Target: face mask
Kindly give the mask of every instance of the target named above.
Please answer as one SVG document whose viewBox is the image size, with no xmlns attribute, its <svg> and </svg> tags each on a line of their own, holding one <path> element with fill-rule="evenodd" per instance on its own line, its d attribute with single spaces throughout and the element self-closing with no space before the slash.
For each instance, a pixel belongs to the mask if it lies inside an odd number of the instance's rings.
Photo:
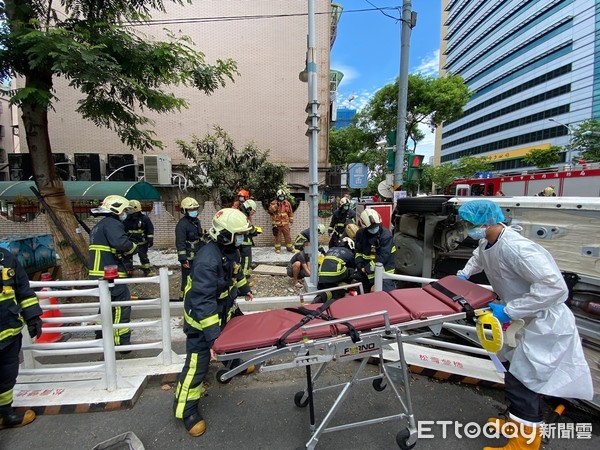
<svg viewBox="0 0 600 450">
<path fill-rule="evenodd" d="M 240 202 L 244 202 L 245 201 L 245 197 L 242 196 L 238 197 L 238 198 Z"/>
<path fill-rule="evenodd" d="M 119 217 L 120 221 L 125 221 L 128 215 L 126 212 L 124 213 L 120 216 Z"/>
<path fill-rule="evenodd" d="M 187 214 L 192 218 L 196 218 L 198 215 L 198 211 L 191 211 Z"/>
<path fill-rule="evenodd" d="M 372 234 L 377 234 L 379 232 L 380 228 L 379 226 L 375 226 L 377 227 L 370 228 L 369 227 L 368 232 Z"/>
<path fill-rule="evenodd" d="M 484 239 L 486 236 L 486 228 L 484 227 L 477 227 L 467 231 L 468 236 L 472 238 L 472 239 L 479 240 Z"/>
<path fill-rule="evenodd" d="M 348 205 L 344 205 L 343 208 L 345 211 L 349 210 L 349 206 Z"/>
<path fill-rule="evenodd" d="M 281 201 L 283 201 L 285 197 L 284 196 L 280 196 L 277 198 Z"/>
<path fill-rule="evenodd" d="M 236 247 L 237 247 L 241 246 L 244 240 L 244 235 L 236 235 L 235 237 L 235 241 L 234 243 Z"/>
</svg>

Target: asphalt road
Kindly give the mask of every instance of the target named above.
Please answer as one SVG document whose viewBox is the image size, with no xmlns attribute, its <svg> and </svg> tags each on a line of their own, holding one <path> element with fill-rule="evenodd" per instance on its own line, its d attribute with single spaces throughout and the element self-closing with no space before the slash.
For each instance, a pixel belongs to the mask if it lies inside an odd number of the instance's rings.
<svg viewBox="0 0 600 450">
<path fill-rule="evenodd" d="M 200 402 L 207 425 L 207 431 L 203 436 L 196 438 L 188 436 L 181 422 L 172 416 L 173 389 L 165 390 L 158 384 L 149 384 L 132 409 L 97 413 L 42 416 L 25 428 L 0 430 L 0 450 L 35 450 L 91 449 L 99 443 L 130 430 L 141 440 L 147 450 L 200 448 L 281 449 L 302 449 L 310 437 L 308 408 L 296 408 L 293 398 L 296 393 L 304 388 L 305 371 L 298 369 L 237 377 L 228 384 L 222 385 L 214 381 L 214 371 L 221 366 L 212 362 L 209 378 L 212 382 L 207 395 Z M 413 376 L 411 384 L 414 411 L 417 421 L 459 421 L 463 424 L 470 422 L 480 424 L 503 408 L 501 391 L 480 387 L 473 387 Z M 401 409 L 389 386 L 381 392 L 374 391 L 370 380 L 353 387 L 347 400 L 334 417 L 334 425 L 400 413 Z M 396 433 L 406 426 L 395 420 L 321 435 L 317 449 L 394 449 Z M 500 447 L 506 440 L 490 440 L 484 436 L 469 438 L 455 436 L 453 424 L 444 438 L 442 424 L 424 423 L 423 432 L 434 437 L 418 439 L 416 449 L 479 449 L 491 443 Z M 542 448 L 549 450 L 600 448 L 600 422 L 594 422 L 590 439 L 555 439 Z M 331 365 L 323 381 L 332 384 L 347 380 L 357 367 L 357 362 Z M 315 404 L 318 421 L 326 413 L 338 389 L 318 393 Z M 563 418 L 561 422 L 566 430 L 575 430 L 575 425 L 571 419 Z M 374 374 L 378 367 L 367 365 L 367 372 Z M 128 445 L 109 448 L 128 449 Z"/>
</svg>

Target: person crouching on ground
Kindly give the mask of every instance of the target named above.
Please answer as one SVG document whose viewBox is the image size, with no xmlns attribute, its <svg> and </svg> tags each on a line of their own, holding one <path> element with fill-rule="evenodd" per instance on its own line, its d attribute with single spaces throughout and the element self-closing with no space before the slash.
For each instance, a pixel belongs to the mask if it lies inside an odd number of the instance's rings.
<svg viewBox="0 0 600 450">
<path fill-rule="evenodd" d="M 309 261 L 310 261 L 309 254 L 310 242 L 306 241 L 301 251 L 294 254 L 288 263 L 287 268 L 287 275 L 293 278 L 294 287 L 301 289 L 304 285 L 300 280 L 310 276 L 310 272 Z"/>
</svg>

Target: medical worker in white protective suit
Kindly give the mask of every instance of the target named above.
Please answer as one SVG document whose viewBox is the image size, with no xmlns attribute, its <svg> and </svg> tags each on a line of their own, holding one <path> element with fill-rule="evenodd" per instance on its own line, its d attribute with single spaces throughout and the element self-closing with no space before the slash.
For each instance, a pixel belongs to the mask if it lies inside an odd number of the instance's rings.
<svg viewBox="0 0 600 450">
<path fill-rule="evenodd" d="M 545 249 L 503 224 L 504 217 L 499 206 L 488 200 L 474 200 L 462 205 L 459 210 L 459 217 L 473 226 L 468 232 L 470 237 L 479 240 L 479 244 L 464 269 L 456 274 L 465 279 L 484 270 L 502 304 L 490 304 L 494 315 L 503 323 L 522 318 L 526 324 L 517 334 L 517 346 L 503 354 L 511 362 L 505 377 L 505 395 L 510 404 L 508 410 L 508 421 L 516 422 L 515 432 L 504 449 L 539 449 L 541 441 L 541 427 L 543 418 L 541 406 L 541 395 L 592 400 L 593 389 L 590 371 L 584 356 L 580 339 L 573 314 L 565 304 L 568 296 L 568 290 L 557 264 Z M 504 419 L 492 418 L 487 421 L 498 428 L 505 424 Z"/>
</svg>

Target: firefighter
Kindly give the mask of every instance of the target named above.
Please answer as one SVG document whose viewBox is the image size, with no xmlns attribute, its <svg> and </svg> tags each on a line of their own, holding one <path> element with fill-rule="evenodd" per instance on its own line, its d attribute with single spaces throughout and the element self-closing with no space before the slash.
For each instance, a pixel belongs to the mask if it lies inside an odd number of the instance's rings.
<svg viewBox="0 0 600 450">
<path fill-rule="evenodd" d="M 344 196 L 340 201 L 339 208 L 333 212 L 329 227 L 328 233 L 330 237 L 329 247 L 335 247 L 342 238 L 346 225 L 352 223 L 356 223 L 356 212 L 350 209 L 350 201 Z"/>
<path fill-rule="evenodd" d="M 237 193 L 237 198 L 234 202 L 232 206 L 232 208 L 239 209 L 240 205 L 241 205 L 246 201 L 250 199 L 250 194 L 248 190 L 242 189 Z"/>
<path fill-rule="evenodd" d="M 176 226 L 175 232 L 176 236 L 176 246 L 178 258 L 181 265 L 181 287 L 179 300 L 183 302 L 183 292 L 187 283 L 187 279 L 191 272 L 192 263 L 199 249 L 204 243 L 204 231 L 198 218 L 199 203 L 193 198 L 187 197 L 182 200 L 180 205 L 183 216 L 179 221 Z"/>
<path fill-rule="evenodd" d="M 151 220 L 142 212 L 141 203 L 137 200 L 130 200 L 130 207 L 133 211 L 129 214 L 124 222 L 125 229 L 129 239 L 137 244 L 137 253 L 139 257 L 142 270 L 145 276 L 154 276 L 151 270 L 151 266 L 148 256 L 148 249 L 153 246 L 154 232 L 154 227 Z"/>
<path fill-rule="evenodd" d="M 298 251 L 302 251 L 306 243 L 310 241 L 310 230 L 311 229 L 307 228 L 300 233 L 296 238 L 294 242 L 294 249 Z M 324 224 L 318 224 L 317 230 L 319 235 L 324 235 L 327 230 Z"/>
<path fill-rule="evenodd" d="M 318 290 L 336 287 L 351 283 L 356 267 L 354 251 L 355 247 L 354 241 L 348 237 L 344 237 L 340 242 L 340 246 L 330 248 L 325 255 L 323 261 L 319 267 L 318 276 Z M 340 291 L 328 292 L 325 294 L 319 294 L 321 301 L 330 300 L 332 296 L 341 297 L 346 293 L 340 289 Z"/>
<path fill-rule="evenodd" d="M 106 216 L 90 231 L 89 258 L 89 279 L 99 279 L 104 277 L 104 270 L 106 266 L 117 266 L 119 278 L 124 278 L 131 275 L 134 267 L 128 265 L 138 246 L 128 238 L 123 224 L 128 215 L 130 204 L 126 198 L 116 195 L 109 195 L 103 201 L 99 208 L 91 209 L 93 216 Z M 130 323 L 131 306 L 117 306 L 112 308 L 113 324 Z M 130 301 L 130 294 L 127 284 L 115 284 L 111 289 L 111 302 Z M 114 339 L 115 345 L 130 345 L 131 332 L 129 328 L 114 328 Z M 96 331 L 96 338 L 101 339 L 102 331 Z"/>
<path fill-rule="evenodd" d="M 394 273 L 395 266 L 394 255 L 396 249 L 393 243 L 393 238 L 391 233 L 388 229 L 383 227 L 381 217 L 376 210 L 370 208 L 366 208 L 360 215 L 360 222 L 361 228 L 356 232 L 355 249 L 355 254 L 357 274 L 364 287 L 366 293 L 373 290 L 374 286 L 374 274 L 375 264 L 378 262 L 382 263 L 385 271 L 389 273 Z M 393 280 L 387 279 L 383 281 L 383 290 L 389 292 L 395 288 L 395 284 Z"/>
<path fill-rule="evenodd" d="M 32 422 L 36 416 L 33 410 L 27 410 L 23 413 L 17 413 L 12 409 L 13 395 L 13 389 L 16 383 L 19 366 L 19 357 L 22 341 L 21 331 L 26 322 L 30 338 L 39 338 L 42 333 L 42 312 L 35 294 L 31 289 L 27 275 L 15 256 L 8 250 L 0 248 L 0 375 L 0 429 L 23 426 Z"/>
<path fill-rule="evenodd" d="M 281 189 L 276 192 L 277 197 L 271 201 L 268 211 L 272 218 L 273 234 L 275 237 L 275 242 L 274 246 L 276 254 L 281 252 L 281 240 L 284 239 L 287 251 L 290 252 L 294 252 L 294 250 L 290 234 L 290 227 L 293 223 L 294 218 L 291 203 L 286 198 L 286 193 Z"/>
<path fill-rule="evenodd" d="M 241 265 L 244 273 L 247 278 L 251 277 L 252 250 L 252 246 L 254 246 L 253 236 L 254 237 L 262 233 L 262 227 L 252 226 L 251 230 L 246 234 L 244 240 L 239 248 L 239 250 L 241 261 Z M 257 206 L 255 200 L 249 199 L 239 205 L 238 209 L 245 214 L 250 224 L 252 225 L 252 217 L 256 212 Z M 254 284 L 249 281 L 250 288 Z"/>
<path fill-rule="evenodd" d="M 251 301 L 253 297 L 237 259 L 239 254 L 238 248 L 252 227 L 243 213 L 233 208 L 226 208 L 221 210 L 214 216 L 209 234 L 210 240 L 199 250 L 185 289 L 184 300 L 184 332 L 187 336 L 186 345 L 187 356 L 175 391 L 174 411 L 175 417 L 182 420 L 190 436 L 200 436 L 206 431 L 206 424 L 198 408 L 199 401 L 204 390 L 203 383 L 207 373 L 211 357 L 214 357 L 212 346 L 229 319 L 235 315 L 240 314 L 235 303 L 237 295 L 244 295 L 246 301 Z M 245 373 L 250 373 L 255 369 L 249 368 Z"/>
</svg>

